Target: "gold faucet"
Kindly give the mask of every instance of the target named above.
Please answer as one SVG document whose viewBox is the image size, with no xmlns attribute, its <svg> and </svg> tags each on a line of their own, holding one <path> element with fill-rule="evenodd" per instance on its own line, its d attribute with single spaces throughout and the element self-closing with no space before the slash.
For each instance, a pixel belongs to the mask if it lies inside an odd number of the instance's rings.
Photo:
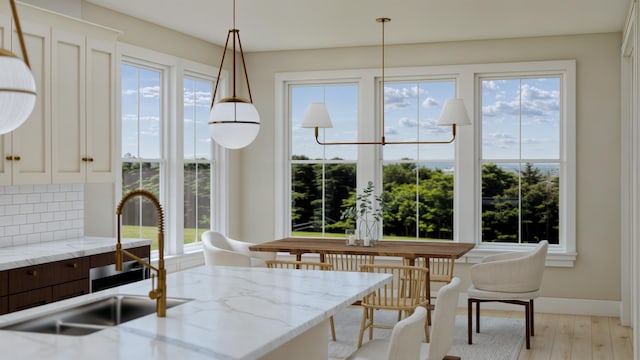
<svg viewBox="0 0 640 360">
<path fill-rule="evenodd" d="M 116 258 L 116 271 L 122 271 L 123 255 L 124 253 L 146 267 L 156 272 L 158 279 L 158 287 L 155 289 L 154 274 L 152 274 L 152 289 L 149 293 L 149 297 L 156 300 L 156 311 L 158 317 L 166 317 L 166 271 L 164 263 L 164 217 L 162 207 L 156 197 L 151 193 L 145 190 L 137 189 L 124 196 L 118 205 L 116 210 L 117 220 L 117 235 Z M 126 202 L 132 198 L 139 196 L 145 197 L 152 202 L 156 208 L 158 215 L 158 243 L 159 259 L 157 268 L 133 254 L 121 248 L 121 221 L 122 209 Z"/>
</svg>

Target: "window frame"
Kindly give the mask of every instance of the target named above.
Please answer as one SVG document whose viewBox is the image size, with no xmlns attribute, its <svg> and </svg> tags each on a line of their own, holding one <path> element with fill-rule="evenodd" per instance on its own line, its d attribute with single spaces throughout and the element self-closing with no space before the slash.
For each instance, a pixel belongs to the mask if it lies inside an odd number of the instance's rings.
<svg viewBox="0 0 640 360">
<path fill-rule="evenodd" d="M 392 68 L 385 68 L 386 78 L 395 80 L 454 79 L 456 83 L 456 96 L 464 100 L 468 112 L 472 117 L 472 126 L 458 128 L 455 144 L 454 203 L 454 242 L 464 242 L 477 244 L 461 261 L 479 262 L 482 257 L 496 253 L 522 250 L 534 246 L 525 244 L 489 244 L 480 242 L 481 220 L 481 185 L 480 168 L 481 134 L 477 122 L 482 111 L 480 102 L 479 83 L 481 77 L 510 75 L 525 76 L 559 76 L 562 80 L 561 98 L 562 108 L 561 112 L 560 167 L 560 244 L 550 246 L 546 264 L 551 266 L 572 267 L 576 258 L 576 221 L 575 217 L 576 203 L 576 64 L 575 60 L 548 61 Z M 373 118 L 379 111 L 376 99 L 380 71 L 368 69 L 295 72 L 277 73 L 275 77 L 275 104 L 276 116 L 275 153 L 276 159 L 274 200 L 276 212 L 275 236 L 279 238 L 291 235 L 291 205 L 290 142 L 289 85 L 324 84 L 348 81 L 358 84 L 359 120 L 358 129 L 361 139 L 375 139 L 380 135 L 379 122 L 373 127 L 364 120 Z M 363 151 L 362 144 L 358 150 L 357 189 L 365 187 L 367 179 L 374 179 L 378 184 L 381 179 L 381 166 L 361 166 L 361 162 L 376 164 L 382 164 L 380 151 Z M 313 134 L 310 129 L 309 140 L 313 141 Z"/>
<path fill-rule="evenodd" d="M 201 251 L 200 241 L 184 245 L 183 233 L 184 221 L 183 217 L 184 189 L 184 148 L 183 131 L 184 111 L 183 78 L 187 76 L 210 80 L 215 84 L 218 68 L 185 59 L 124 43 L 119 43 L 117 47 L 117 60 L 116 85 L 121 93 L 121 67 L 123 63 L 145 66 L 163 70 L 162 109 L 164 115 L 161 121 L 161 149 L 164 166 L 161 171 L 161 179 L 159 200 L 165 213 L 165 257 L 177 256 L 183 254 Z M 228 151 L 212 141 L 211 153 L 211 230 L 226 232 L 228 227 L 228 200 L 227 195 Z M 118 162 L 115 187 L 116 203 L 122 198 L 121 167 L 121 154 L 117 155 Z M 220 75 L 219 97 L 223 97 L 227 92 L 228 72 L 223 69 Z M 116 122 L 117 142 L 116 147 L 121 153 L 121 118 Z M 121 100 L 119 95 L 116 99 L 117 114 L 121 114 Z M 157 250 L 152 252 L 151 257 L 158 258 Z"/>
</svg>

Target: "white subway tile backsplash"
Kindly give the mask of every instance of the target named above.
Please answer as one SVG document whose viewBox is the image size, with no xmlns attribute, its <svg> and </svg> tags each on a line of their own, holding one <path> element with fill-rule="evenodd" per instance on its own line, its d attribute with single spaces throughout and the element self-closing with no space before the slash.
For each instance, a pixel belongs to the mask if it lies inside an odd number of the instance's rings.
<svg viewBox="0 0 640 360">
<path fill-rule="evenodd" d="M 41 242 L 71 238 L 82 237 L 84 233 L 84 186 L 80 184 L 49 184 L 40 185 L 0 186 L 0 247 L 28 244 L 36 244 Z"/>
</svg>

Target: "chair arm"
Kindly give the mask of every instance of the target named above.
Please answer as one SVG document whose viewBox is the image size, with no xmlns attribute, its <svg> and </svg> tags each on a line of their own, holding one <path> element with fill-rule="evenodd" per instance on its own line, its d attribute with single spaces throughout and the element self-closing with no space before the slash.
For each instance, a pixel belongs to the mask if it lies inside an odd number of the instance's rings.
<svg viewBox="0 0 640 360">
<path fill-rule="evenodd" d="M 527 253 L 519 252 L 512 252 L 510 253 L 502 253 L 491 255 L 489 255 L 481 259 L 482 264 L 483 263 L 497 261 L 504 260 L 508 260 L 517 259 L 523 257 L 527 255 Z"/>
<path fill-rule="evenodd" d="M 206 265 L 234 266 L 242 266 L 251 267 L 251 261 L 250 256 L 241 253 L 214 247 L 204 243 L 202 244 L 205 248 L 203 253 L 204 255 Z"/>
<path fill-rule="evenodd" d="M 267 260 L 275 260 L 277 253 L 273 252 L 261 252 L 251 251 L 249 248 L 255 244 L 238 240 L 227 238 L 228 242 L 232 248 L 236 251 L 244 254 L 248 256 L 266 261 Z"/>
<path fill-rule="evenodd" d="M 536 291 L 540 288 L 544 266 L 543 262 L 541 267 L 535 258 L 526 256 L 523 258 L 521 253 L 521 258 L 506 260 L 500 260 L 475 264 L 470 268 L 471 280 L 474 286 L 479 290 L 505 292 L 515 293 Z"/>
</svg>

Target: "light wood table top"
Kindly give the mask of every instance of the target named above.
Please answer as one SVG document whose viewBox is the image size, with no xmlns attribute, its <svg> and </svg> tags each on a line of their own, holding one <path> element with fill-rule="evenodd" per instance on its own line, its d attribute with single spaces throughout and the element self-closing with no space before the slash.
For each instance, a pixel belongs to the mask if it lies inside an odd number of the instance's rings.
<svg viewBox="0 0 640 360">
<path fill-rule="evenodd" d="M 296 256 L 299 261 L 302 254 L 309 253 L 315 253 L 320 254 L 322 259 L 324 254 L 334 253 L 345 254 L 357 254 L 381 256 L 391 256 L 402 257 L 410 260 L 410 262 L 417 258 L 447 258 L 458 259 L 473 248 L 475 244 L 469 243 L 463 243 L 436 241 L 378 241 L 376 245 L 371 247 L 365 247 L 360 245 L 352 246 L 347 245 L 345 240 L 341 239 L 313 238 L 292 238 L 280 239 L 251 246 L 250 250 L 255 251 L 278 252 L 287 252 Z"/>
</svg>

